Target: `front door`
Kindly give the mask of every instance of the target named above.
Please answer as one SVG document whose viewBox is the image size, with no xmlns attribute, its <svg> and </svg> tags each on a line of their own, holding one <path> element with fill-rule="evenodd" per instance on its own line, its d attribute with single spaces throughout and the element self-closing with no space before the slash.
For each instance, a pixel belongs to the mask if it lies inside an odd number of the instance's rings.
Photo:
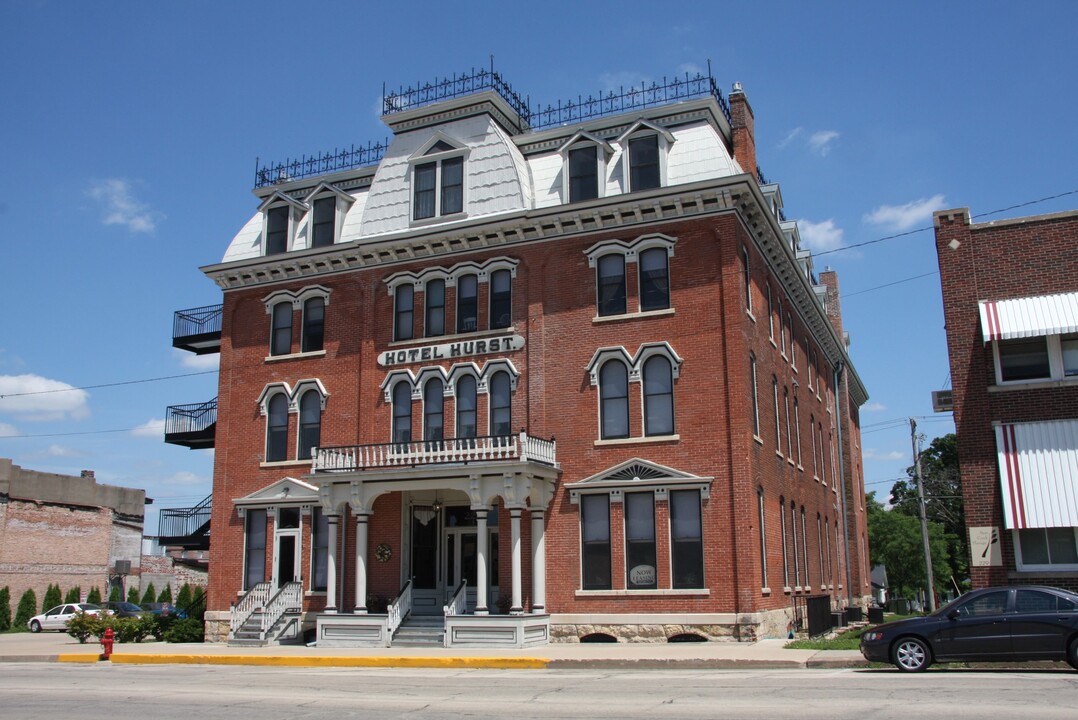
<svg viewBox="0 0 1078 720">
<path fill-rule="evenodd" d="M 474 611 L 476 603 L 478 543 L 477 527 L 448 527 L 445 531 L 445 564 L 443 572 L 445 579 L 446 605 L 451 601 L 462 580 L 466 582 L 466 608 L 468 612 Z"/>
<path fill-rule="evenodd" d="M 274 550 L 272 588 L 274 593 L 287 583 L 300 581 L 300 508 L 278 508 L 277 521 L 274 534 Z"/>
<path fill-rule="evenodd" d="M 478 547 L 478 530 L 475 512 L 467 505 L 457 505 L 433 507 L 416 505 L 411 510 L 411 565 L 413 613 L 417 615 L 440 615 L 463 579 L 467 581 L 467 611 L 474 611 L 476 604 Z M 497 510 L 493 507 L 488 515 L 488 606 L 493 607 L 498 597 L 498 553 Z"/>
</svg>

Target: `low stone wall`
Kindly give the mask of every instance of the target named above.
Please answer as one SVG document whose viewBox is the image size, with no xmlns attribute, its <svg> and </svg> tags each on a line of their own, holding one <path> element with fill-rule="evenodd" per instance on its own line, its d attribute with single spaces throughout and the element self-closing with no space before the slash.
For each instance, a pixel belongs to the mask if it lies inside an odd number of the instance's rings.
<svg viewBox="0 0 1078 720">
<path fill-rule="evenodd" d="M 209 643 L 226 643 L 228 640 L 231 613 L 228 611 L 206 611 L 204 619 L 204 627 L 205 637 L 204 642 Z"/>
<path fill-rule="evenodd" d="M 792 609 L 786 609 L 737 615 L 732 613 L 704 615 L 594 615 L 554 615 L 551 621 L 550 634 L 551 642 L 567 643 L 580 642 L 581 638 L 594 634 L 605 634 L 627 643 L 665 643 L 678 636 L 696 635 L 710 642 L 754 642 L 767 638 L 786 638 L 792 626 Z"/>
</svg>

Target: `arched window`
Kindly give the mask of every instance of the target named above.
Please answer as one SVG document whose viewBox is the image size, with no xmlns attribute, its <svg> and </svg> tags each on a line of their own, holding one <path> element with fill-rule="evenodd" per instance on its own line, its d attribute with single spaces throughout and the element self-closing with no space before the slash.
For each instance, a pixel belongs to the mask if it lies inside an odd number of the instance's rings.
<svg viewBox="0 0 1078 720">
<path fill-rule="evenodd" d="M 601 439 L 629 438 L 628 372 L 626 367 L 620 362 L 612 360 L 605 363 L 600 372 L 601 422 Z"/>
<path fill-rule="evenodd" d="M 411 339 L 413 335 L 414 315 L 414 287 L 410 284 L 403 284 L 398 286 L 395 293 L 394 330 L 394 340 L 398 341 Z"/>
<path fill-rule="evenodd" d="M 442 440 L 444 436 L 444 389 L 443 382 L 437 378 L 432 378 L 424 385 L 424 440 Z"/>
<path fill-rule="evenodd" d="M 321 297 L 314 297 L 306 300 L 303 306 L 303 317 L 301 347 L 302 352 L 312 352 L 321 351 L 324 346 L 324 318 L 325 300 Z"/>
<path fill-rule="evenodd" d="M 425 335 L 429 337 L 440 336 L 445 333 L 445 280 L 430 280 L 426 285 L 425 292 Z"/>
<path fill-rule="evenodd" d="M 290 301 L 275 303 L 272 312 L 272 323 L 271 356 L 288 355 L 291 351 L 293 305 Z"/>
<path fill-rule="evenodd" d="M 668 260 L 668 253 L 666 247 L 657 247 L 646 250 L 640 254 L 638 263 L 640 279 L 640 299 L 641 311 L 648 311 L 666 309 L 670 307 Z"/>
<path fill-rule="evenodd" d="M 599 316 L 608 316 L 626 313 L 626 297 L 625 264 L 624 255 L 612 253 L 603 256 L 598 259 L 597 269 L 598 279 L 598 294 L 597 303 Z"/>
<path fill-rule="evenodd" d="M 775 429 L 776 452 L 781 455 L 782 451 L 781 436 L 780 417 L 779 402 L 778 383 L 777 379 L 774 375 L 772 379 L 773 385 L 774 413 Z"/>
<path fill-rule="evenodd" d="M 312 450 L 320 444 L 321 414 L 321 398 L 316 390 L 308 390 L 301 398 L 300 405 L 298 459 L 310 459 L 312 455 Z"/>
<path fill-rule="evenodd" d="M 394 386 L 392 394 L 393 411 L 392 440 L 396 443 L 407 443 L 411 441 L 412 424 L 411 409 L 411 389 L 408 382 L 401 381 Z"/>
<path fill-rule="evenodd" d="M 767 305 L 769 324 L 769 337 L 773 342 L 775 338 L 774 328 L 775 330 L 774 315 L 774 305 L 771 287 L 769 282 L 766 287 Z"/>
<path fill-rule="evenodd" d="M 649 436 L 674 434 L 674 410 L 671 362 L 664 356 L 656 355 L 646 361 L 643 368 L 644 382 L 644 415 L 645 435 Z"/>
<path fill-rule="evenodd" d="M 475 438 L 477 434 L 477 400 L 476 379 L 470 375 L 463 375 L 456 381 L 456 438 Z"/>
<path fill-rule="evenodd" d="M 489 382 L 489 406 L 490 436 L 509 436 L 512 432 L 511 403 L 511 385 L 509 373 L 499 372 L 492 376 Z"/>
<path fill-rule="evenodd" d="M 478 309 L 477 301 L 478 297 L 478 277 L 472 273 L 460 277 L 457 281 L 457 333 L 477 331 L 478 327 L 477 313 Z"/>
<path fill-rule="evenodd" d="M 497 270 L 491 274 L 489 286 L 490 300 L 490 314 L 489 318 L 490 328 L 494 329 L 511 327 L 512 319 L 512 279 L 510 270 Z"/>
<path fill-rule="evenodd" d="M 785 589 L 790 587 L 789 561 L 788 542 L 788 534 L 785 510 L 785 498 L 780 496 L 780 515 L 783 567 L 783 583 Z"/>
<path fill-rule="evenodd" d="M 270 400 L 268 406 L 268 413 L 266 447 L 266 462 L 284 461 L 287 457 L 288 429 L 288 403 L 287 396 L 283 393 L 277 393 Z"/>
<path fill-rule="evenodd" d="M 760 434 L 759 408 L 758 401 L 757 381 L 756 358 L 754 354 L 750 353 L 750 375 L 752 402 L 753 435 L 758 438 Z"/>
</svg>

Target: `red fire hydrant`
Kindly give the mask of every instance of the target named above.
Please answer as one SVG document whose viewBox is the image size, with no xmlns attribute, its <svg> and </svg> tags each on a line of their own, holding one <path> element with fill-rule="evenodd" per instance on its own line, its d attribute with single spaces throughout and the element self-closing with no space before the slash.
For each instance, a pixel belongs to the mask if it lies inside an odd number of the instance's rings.
<svg viewBox="0 0 1078 720">
<path fill-rule="evenodd" d="M 109 660 L 113 651 L 114 637 L 114 633 L 112 628 L 107 628 L 101 640 L 101 644 L 103 648 L 102 659 L 105 660 Z"/>
</svg>

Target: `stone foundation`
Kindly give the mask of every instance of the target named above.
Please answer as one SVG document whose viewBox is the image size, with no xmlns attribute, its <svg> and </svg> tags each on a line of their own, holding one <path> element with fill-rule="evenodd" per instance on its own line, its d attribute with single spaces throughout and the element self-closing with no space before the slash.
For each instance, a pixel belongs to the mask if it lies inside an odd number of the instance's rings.
<svg viewBox="0 0 1078 720">
<path fill-rule="evenodd" d="M 230 627 L 230 619 L 231 613 L 228 611 L 206 611 L 204 619 L 204 643 L 227 643 Z"/>
</svg>

